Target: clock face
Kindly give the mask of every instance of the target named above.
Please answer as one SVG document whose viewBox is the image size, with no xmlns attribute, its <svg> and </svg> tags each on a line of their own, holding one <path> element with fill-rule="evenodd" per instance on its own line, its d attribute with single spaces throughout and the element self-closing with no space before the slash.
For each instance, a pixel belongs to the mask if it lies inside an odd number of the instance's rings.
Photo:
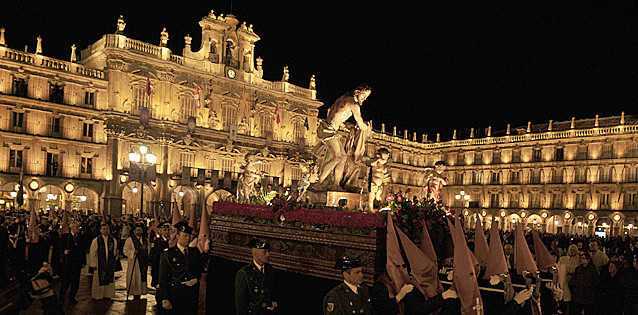
<svg viewBox="0 0 638 315">
<path fill-rule="evenodd" d="M 233 78 L 235 78 L 236 74 L 235 70 L 233 69 L 229 69 L 227 72 L 228 77 Z"/>
</svg>

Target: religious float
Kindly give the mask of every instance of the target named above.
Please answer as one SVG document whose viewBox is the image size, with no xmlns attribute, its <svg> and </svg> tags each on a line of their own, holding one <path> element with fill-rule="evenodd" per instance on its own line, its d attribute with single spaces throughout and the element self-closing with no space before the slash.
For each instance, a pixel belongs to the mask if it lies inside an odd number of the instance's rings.
<svg viewBox="0 0 638 315">
<path fill-rule="evenodd" d="M 446 207 L 439 202 L 421 199 L 411 196 L 409 191 L 404 193 L 389 194 L 386 199 L 386 211 L 378 212 L 365 212 L 344 207 L 327 207 L 296 201 L 297 195 L 284 195 L 276 198 L 265 204 L 243 203 L 227 201 L 218 201 L 213 204 L 211 216 L 211 255 L 239 262 L 250 262 L 252 258 L 248 243 L 253 238 L 259 238 L 267 241 L 271 244 L 270 263 L 276 268 L 292 272 L 336 280 L 341 278 L 341 273 L 333 268 L 336 260 L 345 254 L 361 259 L 364 269 L 365 283 L 372 284 L 374 278 L 385 270 L 386 259 L 385 255 L 386 215 L 391 215 L 397 226 L 417 244 L 419 245 L 423 224 L 427 225 L 433 242 L 442 253 L 446 248 L 437 244 L 444 244 L 448 234 L 445 223 Z"/>
</svg>

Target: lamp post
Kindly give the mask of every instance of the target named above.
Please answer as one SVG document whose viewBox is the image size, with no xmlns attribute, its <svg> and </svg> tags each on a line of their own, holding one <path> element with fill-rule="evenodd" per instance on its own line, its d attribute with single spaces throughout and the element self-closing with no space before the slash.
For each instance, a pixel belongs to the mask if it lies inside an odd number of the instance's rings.
<svg viewBox="0 0 638 315">
<path fill-rule="evenodd" d="M 466 194 L 466 192 L 462 190 L 460 193 L 455 195 L 455 199 L 458 200 L 463 200 L 463 207 L 465 208 L 469 207 L 470 194 Z M 471 227 L 471 224 L 469 219 L 467 220 L 468 224 L 468 228 Z"/>
<path fill-rule="evenodd" d="M 144 197 L 144 185 L 146 178 L 146 170 L 151 166 L 155 165 L 157 157 L 153 153 L 149 152 L 148 147 L 144 145 L 141 145 L 138 150 L 139 152 L 132 150 L 129 154 L 129 158 L 130 162 L 138 166 L 140 170 L 140 180 L 142 189 L 140 195 L 140 218 L 144 211 L 143 207 Z"/>
</svg>

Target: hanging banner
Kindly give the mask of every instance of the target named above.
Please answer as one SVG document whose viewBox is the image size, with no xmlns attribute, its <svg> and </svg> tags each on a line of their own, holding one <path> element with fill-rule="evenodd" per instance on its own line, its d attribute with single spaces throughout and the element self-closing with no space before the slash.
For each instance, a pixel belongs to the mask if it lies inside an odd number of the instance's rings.
<svg viewBox="0 0 638 315">
<path fill-rule="evenodd" d="M 233 141 L 237 141 L 237 125 L 230 125 L 230 139 Z"/>
<path fill-rule="evenodd" d="M 189 116 L 187 123 L 187 127 L 188 133 L 192 134 L 195 132 L 196 122 L 196 118 L 191 116 L 190 118 Z"/>
<path fill-rule="evenodd" d="M 191 168 L 187 166 L 182 166 L 182 176 L 181 183 L 185 185 L 189 185 L 190 184 L 191 176 Z"/>
<path fill-rule="evenodd" d="M 140 124 L 144 126 L 148 126 L 149 124 L 150 111 L 149 108 L 145 107 L 140 107 Z"/>
<path fill-rule="evenodd" d="M 205 171 L 207 170 L 199 168 L 201 169 L 198 169 L 197 178 L 197 185 L 204 185 L 205 183 Z"/>
<path fill-rule="evenodd" d="M 273 143 L 273 132 L 271 131 L 267 131 L 266 134 L 266 146 L 268 147 L 272 147 Z"/>
</svg>

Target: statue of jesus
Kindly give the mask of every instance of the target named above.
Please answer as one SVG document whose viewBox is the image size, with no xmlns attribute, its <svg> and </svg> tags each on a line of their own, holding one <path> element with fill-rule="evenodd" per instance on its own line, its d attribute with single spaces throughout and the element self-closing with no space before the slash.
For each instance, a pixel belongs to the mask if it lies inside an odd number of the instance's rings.
<svg viewBox="0 0 638 315">
<path fill-rule="evenodd" d="M 318 183 L 320 186 L 330 174 L 334 171 L 334 181 L 331 190 L 335 191 L 339 191 L 343 190 L 340 185 L 344 174 L 344 169 L 347 159 L 345 149 L 340 140 L 340 136 L 336 133 L 341 128 L 347 130 L 344 124 L 350 117 L 354 117 L 358 127 L 363 131 L 369 128 L 364 122 L 361 116 L 360 107 L 364 101 L 368 98 L 371 93 L 371 88 L 366 84 L 361 84 L 355 89 L 350 91 L 338 98 L 328 111 L 327 118 L 321 122 L 317 129 L 317 133 L 318 137 L 327 148 L 331 156 L 325 155 L 329 160 L 325 161 L 321 174 L 320 174 Z"/>
</svg>

